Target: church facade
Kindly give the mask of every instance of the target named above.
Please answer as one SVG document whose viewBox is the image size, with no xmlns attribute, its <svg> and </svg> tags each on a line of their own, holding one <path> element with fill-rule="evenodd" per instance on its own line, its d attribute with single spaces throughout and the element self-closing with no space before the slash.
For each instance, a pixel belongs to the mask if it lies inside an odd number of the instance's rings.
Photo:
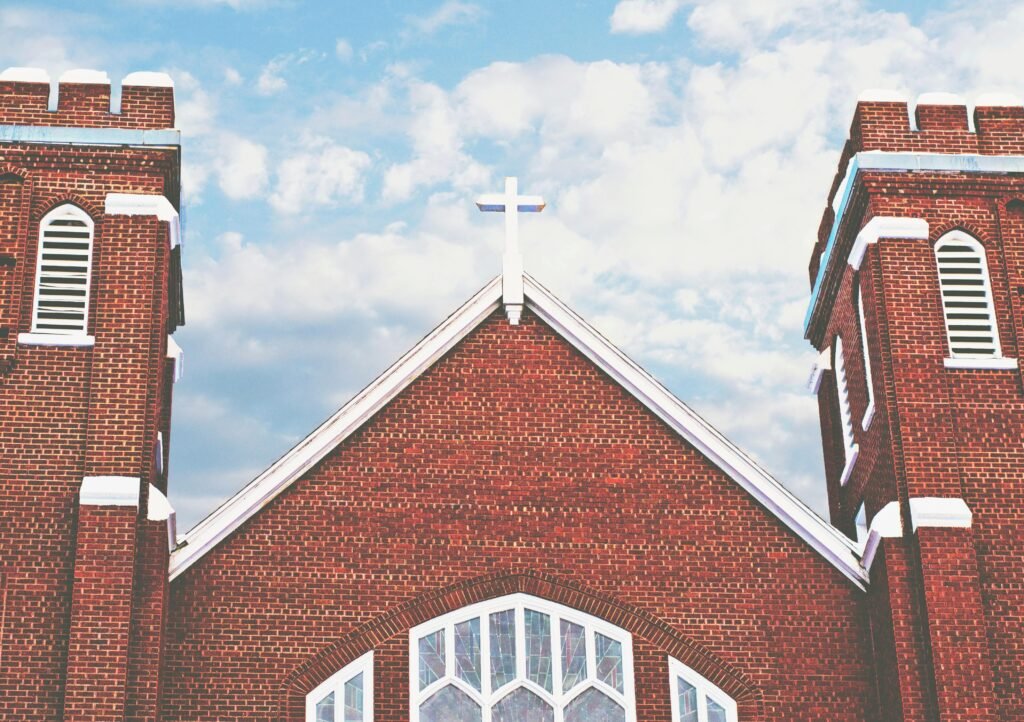
<svg viewBox="0 0 1024 722">
<path fill-rule="evenodd" d="M 116 113 L 105 74 L 75 70 L 62 77 L 54 104 L 45 72 L 11 68 L 0 75 L 0 719 L 40 721 L 543 722 L 991 721 L 1024 719 L 1024 387 L 1017 355 L 1024 332 L 1024 105 L 1011 98 L 983 97 L 972 112 L 955 96 L 865 95 L 858 106 L 812 254 L 806 336 L 820 354 L 809 383 L 819 402 L 831 523 L 822 519 L 513 262 L 343 408 L 198 525 L 179 535 L 167 494 L 171 401 L 182 358 L 172 333 L 184 322 L 178 221 L 180 150 L 170 78 L 146 72 L 125 77 Z"/>
</svg>

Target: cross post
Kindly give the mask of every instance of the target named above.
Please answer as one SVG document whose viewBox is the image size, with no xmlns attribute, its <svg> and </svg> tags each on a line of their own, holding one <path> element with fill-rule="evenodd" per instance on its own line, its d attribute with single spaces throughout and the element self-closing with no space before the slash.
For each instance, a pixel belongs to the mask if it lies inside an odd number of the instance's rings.
<svg viewBox="0 0 1024 722">
<path fill-rule="evenodd" d="M 501 194 L 486 194 L 477 198 L 476 204 L 481 212 L 505 212 L 506 245 L 503 257 L 502 276 L 502 300 L 510 324 L 518 325 L 524 303 L 523 278 L 523 263 L 519 245 L 518 230 L 518 212 L 541 212 L 546 204 L 540 196 L 518 196 L 518 182 L 516 177 L 505 177 L 505 192 Z"/>
</svg>

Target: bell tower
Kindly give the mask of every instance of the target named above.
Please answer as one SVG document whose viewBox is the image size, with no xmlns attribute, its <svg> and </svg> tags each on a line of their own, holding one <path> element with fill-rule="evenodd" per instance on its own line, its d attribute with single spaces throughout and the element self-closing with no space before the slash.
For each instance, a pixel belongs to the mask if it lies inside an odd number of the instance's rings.
<svg viewBox="0 0 1024 722">
<path fill-rule="evenodd" d="M 831 519 L 852 537 L 861 512 L 868 531 L 862 560 L 872 579 L 867 602 L 883 720 L 999 720 L 1024 718 L 1024 497 L 1024 382 L 1019 361 L 1024 309 L 1024 103 L 1011 97 L 981 97 L 972 113 L 957 95 L 923 94 L 914 105 L 893 93 L 873 92 L 860 98 L 810 263 L 812 294 L 804 331 L 820 354 L 811 382 L 818 395 Z"/>
<path fill-rule="evenodd" d="M 181 355 L 170 334 L 183 322 L 178 214 L 180 154 L 171 78 L 159 73 L 134 73 L 123 79 L 120 107 L 111 107 L 111 83 L 104 72 L 81 70 L 66 72 L 52 89 L 46 71 L 15 67 L 0 73 L 0 717 L 6 719 L 61 720 L 155 719 L 167 583 L 167 555 L 174 538 L 173 513 L 165 497 L 171 394 Z"/>
</svg>

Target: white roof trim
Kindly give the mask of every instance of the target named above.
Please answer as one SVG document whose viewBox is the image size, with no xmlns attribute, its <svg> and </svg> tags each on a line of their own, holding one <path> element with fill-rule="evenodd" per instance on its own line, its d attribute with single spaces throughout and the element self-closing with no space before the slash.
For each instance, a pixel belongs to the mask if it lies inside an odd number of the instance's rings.
<svg viewBox="0 0 1024 722">
<path fill-rule="evenodd" d="M 523 276 L 527 306 L 582 353 L 715 464 L 863 590 L 869 579 L 859 560 L 857 544 L 826 522 L 723 436 L 527 274 Z M 501 285 L 499 276 L 320 427 L 181 538 L 183 543 L 171 556 L 169 577 L 173 580 L 278 495 L 372 416 L 501 305 Z"/>
<path fill-rule="evenodd" d="M 50 84 L 50 78 L 48 73 L 45 69 L 29 67 L 9 67 L 0 74 L 0 81 L 15 82 L 43 83 Z"/>
<path fill-rule="evenodd" d="M 58 82 L 63 83 L 99 84 L 110 85 L 110 79 L 106 72 L 97 70 L 87 69 L 74 69 L 64 72 L 60 77 Z"/>
<path fill-rule="evenodd" d="M 82 481 L 79 497 L 79 505 L 114 506 L 131 506 L 138 507 L 139 503 L 140 485 L 140 477 L 114 476 L 85 476 Z"/>
<path fill-rule="evenodd" d="M 105 200 L 105 214 L 110 215 L 155 215 L 158 219 L 169 223 L 170 237 L 170 247 L 174 248 L 180 245 L 181 235 L 179 213 L 165 196 L 156 194 L 140 194 L 108 193 Z"/>
<path fill-rule="evenodd" d="M 129 86 L 164 87 L 174 88 L 174 83 L 171 77 L 167 73 L 157 72 L 137 71 L 129 74 L 122 79 L 122 87 Z"/>
</svg>

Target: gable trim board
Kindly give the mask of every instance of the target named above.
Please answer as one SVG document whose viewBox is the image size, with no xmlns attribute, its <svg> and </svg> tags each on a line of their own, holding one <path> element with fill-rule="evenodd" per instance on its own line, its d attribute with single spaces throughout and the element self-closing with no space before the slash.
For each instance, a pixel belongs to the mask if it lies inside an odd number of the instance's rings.
<svg viewBox="0 0 1024 722">
<path fill-rule="evenodd" d="M 868 575 L 861 564 L 856 544 L 812 511 L 757 464 L 537 282 L 524 273 L 526 306 L 601 370 L 629 392 L 649 410 L 729 476 L 862 590 L 868 585 Z M 170 580 L 175 579 L 309 470 L 498 309 L 501 302 L 501 280 L 498 276 L 323 424 L 184 536 L 170 558 Z"/>
</svg>

